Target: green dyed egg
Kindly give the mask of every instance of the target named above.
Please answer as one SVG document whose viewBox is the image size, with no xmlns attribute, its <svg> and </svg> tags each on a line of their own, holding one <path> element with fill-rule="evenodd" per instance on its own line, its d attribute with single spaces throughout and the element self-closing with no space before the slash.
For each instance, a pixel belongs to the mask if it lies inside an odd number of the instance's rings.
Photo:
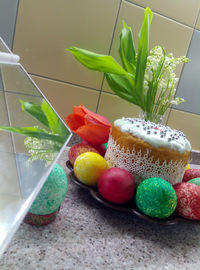
<svg viewBox="0 0 200 270">
<path fill-rule="evenodd" d="M 38 215 L 45 215 L 50 214 L 54 212 L 59 208 L 65 197 L 67 190 L 67 179 L 66 174 L 62 167 L 58 164 L 57 165 L 56 163 L 51 172 L 41 190 L 29 210 L 30 213 Z"/>
<path fill-rule="evenodd" d="M 200 178 L 195 178 L 193 179 L 188 181 L 189 183 L 193 183 L 199 186 L 200 186 Z"/>
<path fill-rule="evenodd" d="M 136 204 L 140 211 L 147 215 L 151 217 L 163 219 L 169 217 L 174 211 L 176 207 L 177 203 L 177 198 L 176 193 L 174 189 L 170 183 L 160 178 L 150 178 L 141 182 L 137 189 L 136 194 Z"/>
</svg>

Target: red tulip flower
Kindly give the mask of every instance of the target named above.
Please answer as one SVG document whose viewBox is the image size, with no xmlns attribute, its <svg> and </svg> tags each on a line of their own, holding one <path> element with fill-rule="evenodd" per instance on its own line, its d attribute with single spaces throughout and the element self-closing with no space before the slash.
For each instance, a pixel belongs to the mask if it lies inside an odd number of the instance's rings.
<svg viewBox="0 0 200 270">
<path fill-rule="evenodd" d="M 107 142 L 108 140 L 109 135 L 111 126 L 108 120 L 104 117 L 89 110 L 81 104 L 82 105 L 76 106 L 74 106 L 73 111 L 73 113 L 67 116 L 65 120 L 70 129 L 84 140 L 91 144 L 103 144 Z"/>
</svg>

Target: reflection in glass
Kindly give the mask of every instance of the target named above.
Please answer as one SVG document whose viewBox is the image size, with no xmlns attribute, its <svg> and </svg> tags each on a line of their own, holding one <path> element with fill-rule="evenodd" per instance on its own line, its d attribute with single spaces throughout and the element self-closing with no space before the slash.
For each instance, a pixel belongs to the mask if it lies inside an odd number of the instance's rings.
<svg viewBox="0 0 200 270">
<path fill-rule="evenodd" d="M 17 125 L 5 126 L 0 126 L 0 130 L 8 131 L 22 135 L 26 136 L 24 143 L 28 151 L 31 156 L 32 161 L 39 159 L 41 160 L 45 160 L 48 165 L 55 159 L 56 155 L 69 136 L 70 132 L 66 128 L 63 123 L 59 118 L 54 111 L 47 102 L 47 101 L 43 99 L 39 99 L 40 104 L 38 104 L 20 99 L 18 101 L 21 105 L 22 111 L 29 115 L 33 119 L 35 119 L 35 125 L 24 125 L 21 116 L 20 119 L 16 113 L 14 119 L 19 118 L 20 120 L 21 126 Z M 16 108 L 18 106 L 12 106 L 8 115 L 12 115 L 12 108 Z M 29 123 L 30 121 L 25 120 Z"/>
<path fill-rule="evenodd" d="M 0 85 L 0 124 L 1 128 L 0 133 L 0 171 L 1 169 L 0 182 L 0 255 L 2 254 L 14 233 L 17 229 L 31 205 L 44 183 L 54 165 L 61 151 L 63 150 L 71 136 L 71 133 L 43 96 L 41 92 L 24 69 L 19 63 L 14 63 L 4 62 L 0 57 L 0 78 L 2 79 Z M 11 53 L 1 39 L 0 40 L 0 52 L 4 52 Z"/>
</svg>

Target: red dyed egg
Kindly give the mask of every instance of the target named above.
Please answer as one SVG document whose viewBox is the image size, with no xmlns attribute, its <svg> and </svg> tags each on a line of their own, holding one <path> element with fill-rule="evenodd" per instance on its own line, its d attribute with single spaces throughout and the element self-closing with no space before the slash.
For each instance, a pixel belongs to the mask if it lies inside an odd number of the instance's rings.
<svg viewBox="0 0 200 270">
<path fill-rule="evenodd" d="M 178 183 L 173 186 L 176 192 L 177 198 L 177 205 L 176 210 L 177 214 L 185 218 L 193 220 L 200 220 L 200 186 L 194 185 L 196 184 L 185 182 L 181 182 L 183 183 Z"/>
<path fill-rule="evenodd" d="M 135 190 L 135 181 L 133 176 L 127 171 L 123 169 L 119 168 L 111 168 L 109 169 L 104 171 L 101 175 L 99 179 L 97 184 L 98 186 L 98 190 L 101 196 L 106 200 L 113 203 L 118 204 L 122 204 L 126 203 L 131 200 L 134 194 Z"/>
<path fill-rule="evenodd" d="M 200 169 L 188 169 L 190 170 L 186 170 L 183 177 L 182 182 L 186 182 L 192 179 L 200 177 Z"/>
</svg>

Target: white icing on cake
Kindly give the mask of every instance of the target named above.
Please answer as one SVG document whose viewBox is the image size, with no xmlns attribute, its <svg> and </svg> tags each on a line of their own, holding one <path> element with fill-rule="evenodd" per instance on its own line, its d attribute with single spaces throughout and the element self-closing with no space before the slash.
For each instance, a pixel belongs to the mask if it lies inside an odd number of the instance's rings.
<svg viewBox="0 0 200 270">
<path fill-rule="evenodd" d="M 147 122 L 141 119 L 137 118 L 126 118 L 122 118 L 114 121 L 114 125 L 119 127 L 122 132 L 126 132 L 131 134 L 145 141 L 151 145 L 157 148 L 158 147 L 166 147 L 170 149 L 173 149 L 181 153 L 191 151 L 191 145 L 184 134 L 182 132 L 160 124 L 156 124 L 152 122 L 148 121 Z"/>
</svg>

